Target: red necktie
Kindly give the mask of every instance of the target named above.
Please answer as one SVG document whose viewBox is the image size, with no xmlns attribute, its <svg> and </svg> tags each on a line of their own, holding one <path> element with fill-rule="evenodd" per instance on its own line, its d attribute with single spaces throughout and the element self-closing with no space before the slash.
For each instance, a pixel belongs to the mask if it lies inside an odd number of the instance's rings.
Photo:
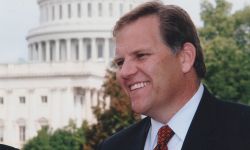
<svg viewBox="0 0 250 150">
<path fill-rule="evenodd" d="M 168 142 L 174 134 L 174 133 L 170 127 L 166 125 L 166 126 L 161 127 L 158 132 L 158 139 L 156 147 L 155 146 L 154 150 L 168 150 L 167 144 Z"/>
</svg>

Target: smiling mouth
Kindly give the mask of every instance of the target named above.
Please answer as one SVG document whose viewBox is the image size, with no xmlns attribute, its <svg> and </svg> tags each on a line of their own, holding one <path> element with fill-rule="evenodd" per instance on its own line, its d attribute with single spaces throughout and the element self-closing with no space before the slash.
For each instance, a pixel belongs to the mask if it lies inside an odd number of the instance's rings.
<svg viewBox="0 0 250 150">
<path fill-rule="evenodd" d="M 147 82 L 140 82 L 133 84 L 129 86 L 130 91 L 132 91 L 143 88 L 149 84 L 148 80 Z"/>
</svg>

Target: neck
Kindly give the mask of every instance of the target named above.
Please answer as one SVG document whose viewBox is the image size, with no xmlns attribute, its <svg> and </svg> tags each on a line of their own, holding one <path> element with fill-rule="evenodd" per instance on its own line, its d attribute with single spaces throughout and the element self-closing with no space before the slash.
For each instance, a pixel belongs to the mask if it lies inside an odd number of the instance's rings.
<svg viewBox="0 0 250 150">
<path fill-rule="evenodd" d="M 198 89 L 200 84 L 200 80 L 197 78 L 196 77 L 194 81 L 194 78 L 185 78 L 188 80 L 184 80 L 180 86 L 181 87 L 170 102 L 166 104 L 167 105 L 161 108 L 163 109 L 159 109 L 155 112 L 153 113 L 156 115 L 150 115 L 151 117 L 160 122 L 164 124 L 168 123 L 169 121 L 182 107 L 194 96 Z"/>
</svg>

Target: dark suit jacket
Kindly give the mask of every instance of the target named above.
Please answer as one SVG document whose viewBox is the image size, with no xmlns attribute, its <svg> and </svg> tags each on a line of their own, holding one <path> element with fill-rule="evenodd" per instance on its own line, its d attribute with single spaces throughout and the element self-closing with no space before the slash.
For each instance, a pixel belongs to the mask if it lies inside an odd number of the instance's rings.
<svg viewBox="0 0 250 150">
<path fill-rule="evenodd" d="M 250 107 L 238 104 L 231 103 L 218 100 L 211 95 L 205 87 L 205 89 L 201 101 L 198 107 L 187 134 L 182 147 L 182 150 L 250 150 Z M 101 143 L 96 150 L 143 150 L 149 128 L 150 128 L 150 119 L 151 118 L 147 117 L 139 122 L 117 133 Z"/>
<path fill-rule="evenodd" d="M 6 145 L 0 144 L 0 150 L 19 150 L 17 149 Z"/>
</svg>

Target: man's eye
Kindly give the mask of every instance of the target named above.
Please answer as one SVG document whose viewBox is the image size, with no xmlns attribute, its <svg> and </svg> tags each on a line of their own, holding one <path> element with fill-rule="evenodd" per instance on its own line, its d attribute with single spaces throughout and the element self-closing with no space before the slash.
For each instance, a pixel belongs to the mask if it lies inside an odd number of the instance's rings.
<svg viewBox="0 0 250 150">
<path fill-rule="evenodd" d="M 121 68 L 122 64 L 123 66 L 124 61 L 122 60 L 118 61 L 115 62 L 115 63 L 117 67 Z"/>
<path fill-rule="evenodd" d="M 140 59 L 147 57 L 145 56 L 148 56 L 148 54 L 144 53 L 139 53 L 135 56 Z"/>
</svg>

